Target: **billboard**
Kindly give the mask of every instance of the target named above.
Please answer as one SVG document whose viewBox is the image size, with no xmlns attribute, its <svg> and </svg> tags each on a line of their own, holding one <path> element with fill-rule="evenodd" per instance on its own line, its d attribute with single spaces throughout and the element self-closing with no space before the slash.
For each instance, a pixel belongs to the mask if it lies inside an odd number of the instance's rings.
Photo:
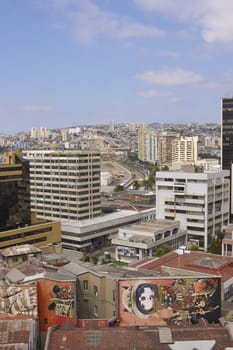
<svg viewBox="0 0 233 350">
<path fill-rule="evenodd" d="M 173 322 L 178 323 L 185 319 L 193 323 L 197 322 L 198 318 L 202 317 L 206 318 L 209 322 L 217 322 L 221 314 L 221 279 L 216 277 L 212 278 L 170 278 L 168 279 L 124 280 L 119 281 L 119 318 L 121 326 L 165 326 Z"/>
<path fill-rule="evenodd" d="M 43 278 L 38 280 L 38 301 L 39 325 L 40 331 L 47 331 L 48 328 L 54 325 L 61 325 L 65 320 L 69 320 L 75 322 L 76 317 L 75 306 L 75 281 L 60 281 Z"/>
<path fill-rule="evenodd" d="M 8 317 L 7 318 L 11 317 L 28 318 L 37 317 L 38 314 L 37 309 L 37 287 L 32 285 L 0 285 L 0 318 Z"/>
</svg>

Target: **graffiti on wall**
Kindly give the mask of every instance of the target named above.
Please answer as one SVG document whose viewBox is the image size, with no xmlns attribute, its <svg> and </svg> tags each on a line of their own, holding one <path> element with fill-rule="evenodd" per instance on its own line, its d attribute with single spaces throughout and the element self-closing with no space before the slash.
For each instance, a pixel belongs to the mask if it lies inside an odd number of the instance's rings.
<svg viewBox="0 0 233 350">
<path fill-rule="evenodd" d="M 46 279 L 42 279 L 38 281 L 39 305 L 39 314 L 40 330 L 47 330 L 52 324 L 56 324 L 61 325 L 65 319 L 73 320 L 75 316 L 74 303 L 75 285 L 75 281 L 57 281 Z"/>
<path fill-rule="evenodd" d="M 24 285 L 23 286 L 13 285 L 9 286 L 4 285 L 0 286 L 0 317 L 37 317 L 37 290 L 36 286 L 31 286 L 33 285 L 28 286 Z"/>
<path fill-rule="evenodd" d="M 177 322 L 187 318 L 191 322 L 197 321 L 199 317 L 204 317 L 210 322 L 216 322 L 220 316 L 221 291 L 220 284 L 220 278 L 215 278 L 193 279 L 183 278 L 181 279 L 165 279 L 143 280 L 134 280 L 120 281 L 119 286 L 119 294 L 120 298 L 119 311 L 120 321 L 121 325 L 152 325 L 161 326 L 166 325 L 170 322 Z"/>
</svg>

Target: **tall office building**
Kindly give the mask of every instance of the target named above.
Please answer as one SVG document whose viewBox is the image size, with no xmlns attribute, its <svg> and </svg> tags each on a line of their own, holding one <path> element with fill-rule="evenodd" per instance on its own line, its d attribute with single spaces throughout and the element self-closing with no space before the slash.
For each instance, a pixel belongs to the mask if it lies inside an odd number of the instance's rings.
<svg viewBox="0 0 233 350">
<path fill-rule="evenodd" d="M 231 98 L 224 98 L 222 99 L 221 132 L 222 145 L 221 149 L 222 153 L 221 159 L 222 169 L 225 170 L 229 170 L 230 172 L 230 220 L 232 223 L 233 219 L 233 208 L 232 187 L 233 189 L 232 182 L 232 174 L 233 152 L 233 97 Z"/>
<path fill-rule="evenodd" d="M 38 246 L 44 246 L 53 243 L 60 243 L 61 239 L 61 230 L 60 223 L 56 222 L 50 222 L 31 219 L 30 200 L 29 167 L 29 162 L 23 158 L 20 153 L 10 152 L 5 152 L 3 158 L 3 162 L 0 166 L 0 249 L 16 245 L 27 244 L 34 244 Z"/>
<path fill-rule="evenodd" d="M 228 224 L 229 218 L 229 171 L 224 170 L 214 171 L 200 173 L 176 171 L 161 171 L 156 173 L 156 215 L 157 219 L 179 220 L 181 230 L 187 230 L 187 237 L 189 241 L 197 243 L 201 249 L 207 251 L 209 245 L 212 238 Z"/>
<path fill-rule="evenodd" d="M 144 161 L 149 162 L 155 164 L 158 160 L 158 139 L 156 131 L 148 129 L 140 129 L 138 135 L 138 158 L 142 161 Z"/>
<path fill-rule="evenodd" d="M 230 170 L 231 172 L 231 166 L 233 162 L 233 98 L 223 98 L 222 101 L 222 121 L 221 125 L 222 141 L 222 158 L 221 156 L 222 168 L 225 170 Z"/>
<path fill-rule="evenodd" d="M 91 219 L 100 215 L 101 211 L 100 186 L 100 152 L 91 150 L 63 151 L 25 151 L 25 157 L 30 160 L 30 175 L 31 197 L 31 210 L 36 213 L 37 217 L 41 218 L 79 221 L 85 219 Z"/>
<path fill-rule="evenodd" d="M 30 202 L 29 173 L 29 162 L 22 158 L 20 153 L 6 152 L 3 157 L 3 162 L 0 166 L 0 231 L 30 224 L 31 223 Z"/>
</svg>

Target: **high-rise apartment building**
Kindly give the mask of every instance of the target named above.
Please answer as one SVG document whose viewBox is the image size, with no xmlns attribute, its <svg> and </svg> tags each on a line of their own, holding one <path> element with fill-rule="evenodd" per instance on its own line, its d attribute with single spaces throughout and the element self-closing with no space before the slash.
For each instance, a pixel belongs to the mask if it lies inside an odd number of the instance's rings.
<svg viewBox="0 0 233 350">
<path fill-rule="evenodd" d="M 148 129 L 140 129 L 138 135 L 138 158 L 142 161 L 144 161 L 149 162 L 155 164 L 158 160 L 158 137 L 156 131 Z"/>
<path fill-rule="evenodd" d="M 91 219 L 100 215 L 101 211 L 100 188 L 100 152 L 91 150 L 64 151 L 54 150 L 55 151 L 25 151 L 26 158 L 30 160 L 30 175 L 31 197 L 31 210 L 36 213 L 37 217 L 41 218 L 67 220 L 76 220 Z"/>
<path fill-rule="evenodd" d="M 177 138 L 175 137 L 177 136 L 168 134 L 166 135 L 162 135 L 159 137 L 158 148 L 158 156 L 159 164 L 162 165 L 164 164 L 169 165 L 172 163 L 172 145 L 173 141 Z"/>
<path fill-rule="evenodd" d="M 178 139 L 172 141 L 172 162 L 196 162 L 197 160 L 198 155 L 197 148 L 198 137 L 197 136 L 193 136 L 191 137 L 182 137 Z"/>
<path fill-rule="evenodd" d="M 179 220 L 181 230 L 187 230 L 187 237 L 188 241 L 197 243 L 201 249 L 207 251 L 209 245 L 212 237 L 213 237 L 228 224 L 229 218 L 229 191 L 230 187 L 229 180 L 229 171 L 223 170 L 200 173 L 176 171 L 161 171 L 156 173 L 156 219 L 162 219 Z"/>
</svg>

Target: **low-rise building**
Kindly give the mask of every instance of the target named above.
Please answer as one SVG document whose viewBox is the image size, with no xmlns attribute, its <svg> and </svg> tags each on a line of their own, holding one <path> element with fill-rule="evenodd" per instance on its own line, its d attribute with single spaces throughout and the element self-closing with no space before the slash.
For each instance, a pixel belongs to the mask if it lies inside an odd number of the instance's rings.
<svg viewBox="0 0 233 350">
<path fill-rule="evenodd" d="M 130 226 L 126 226 L 119 229 L 117 237 L 112 239 L 112 244 L 116 246 L 115 250 L 115 254 L 116 260 L 128 263 L 140 259 L 153 255 L 157 248 L 163 246 L 170 246 L 174 249 L 180 245 L 186 243 L 186 232 L 179 229 L 179 222 L 170 220 L 153 220 L 148 222 L 135 224 Z"/>
<path fill-rule="evenodd" d="M 223 231 L 224 235 L 224 237 L 222 241 L 222 255 L 225 256 L 233 257 L 233 224 L 229 224 L 228 226 L 224 227 Z"/>
<path fill-rule="evenodd" d="M 132 210 L 116 210 L 111 213 L 100 216 L 94 219 L 89 220 L 85 220 L 78 222 L 70 221 L 62 222 L 61 226 L 62 228 L 62 246 L 65 248 L 81 251 L 92 251 L 99 248 L 103 247 L 107 239 L 111 239 L 112 237 L 117 235 L 119 227 L 131 224 L 145 220 L 148 220 L 151 216 L 151 215 L 155 216 L 155 209 L 150 209 L 143 211 L 139 212 Z"/>
<path fill-rule="evenodd" d="M 215 276 L 221 277 L 221 297 L 223 301 L 233 297 L 233 257 L 222 256 L 214 254 L 206 253 L 199 251 L 189 251 L 184 249 L 180 249 L 157 258 L 149 258 L 130 264 L 131 268 L 135 268 L 139 270 L 161 273 L 169 275 L 180 276 L 202 274 L 217 277 Z"/>
</svg>

